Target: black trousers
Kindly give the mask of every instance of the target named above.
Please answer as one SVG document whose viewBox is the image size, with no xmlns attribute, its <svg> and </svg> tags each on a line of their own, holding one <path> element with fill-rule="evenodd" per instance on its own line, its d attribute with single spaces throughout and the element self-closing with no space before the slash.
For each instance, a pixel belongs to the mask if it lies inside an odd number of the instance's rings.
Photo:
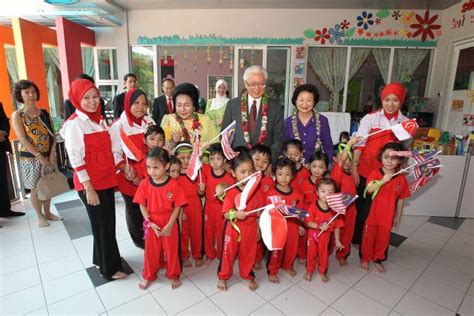
<svg viewBox="0 0 474 316">
<path fill-rule="evenodd" d="M 125 202 L 125 206 L 126 220 L 128 230 L 132 240 L 136 247 L 144 249 L 144 238 L 143 223 L 144 219 L 140 209 L 139 204 L 133 202 L 133 197 L 122 193 L 123 198 Z"/>
<path fill-rule="evenodd" d="M 94 242 L 93 253 L 93 263 L 100 267 L 100 274 L 105 278 L 109 279 L 117 272 L 122 270 L 122 264 L 117 242 L 116 239 L 116 226 L 115 203 L 114 188 L 102 190 L 97 191 L 100 200 L 100 204 L 96 206 L 89 205 L 86 198 L 85 191 L 79 192 L 79 196 L 85 206 L 91 223 Z"/>
<path fill-rule="evenodd" d="M 372 200 L 369 194 L 365 199 L 363 196 L 364 191 L 366 187 L 366 178 L 361 176 L 360 179 L 360 183 L 357 189 L 358 198 L 356 201 L 356 205 L 357 213 L 355 227 L 352 242 L 354 244 L 361 245 L 362 236 L 366 219 L 368 216 L 370 209 Z"/>
<path fill-rule="evenodd" d="M 7 181 L 8 173 L 7 166 L 8 162 L 6 152 L 2 150 L 0 150 L 0 213 L 5 213 L 11 210 L 11 206 L 8 187 L 8 179 Z"/>
</svg>

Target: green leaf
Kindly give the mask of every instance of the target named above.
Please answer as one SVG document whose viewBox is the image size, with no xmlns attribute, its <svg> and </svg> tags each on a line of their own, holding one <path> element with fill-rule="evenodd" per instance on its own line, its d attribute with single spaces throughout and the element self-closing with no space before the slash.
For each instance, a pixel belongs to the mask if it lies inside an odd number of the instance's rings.
<svg viewBox="0 0 474 316">
<path fill-rule="evenodd" d="M 354 33 L 356 29 L 356 27 L 353 27 L 344 32 L 345 37 L 352 37 L 352 36 Z"/>
<path fill-rule="evenodd" d="M 376 16 L 382 19 L 383 19 L 389 16 L 390 15 L 390 11 L 385 9 L 381 10 L 379 10 L 376 14 Z"/>
<path fill-rule="evenodd" d="M 304 32 L 304 36 L 307 38 L 314 38 L 315 36 L 315 31 L 310 29 L 306 29 Z"/>
</svg>

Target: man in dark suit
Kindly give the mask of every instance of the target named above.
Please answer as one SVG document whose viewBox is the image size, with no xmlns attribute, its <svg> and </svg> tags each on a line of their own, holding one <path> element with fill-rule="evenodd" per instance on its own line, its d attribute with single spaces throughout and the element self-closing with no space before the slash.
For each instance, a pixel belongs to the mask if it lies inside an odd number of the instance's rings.
<svg viewBox="0 0 474 316">
<path fill-rule="evenodd" d="M 138 80 L 136 75 L 132 73 L 128 73 L 123 77 L 124 83 L 124 88 L 125 88 L 123 92 L 115 96 L 113 100 L 114 118 L 115 119 L 119 118 L 122 113 L 124 110 L 124 99 L 126 94 L 128 90 L 138 88 Z"/>
<path fill-rule="evenodd" d="M 240 146 L 251 147 L 259 143 L 268 146 L 272 152 L 272 161 L 276 160 L 281 153 L 283 140 L 284 139 L 283 106 L 273 101 L 269 101 L 265 93 L 266 84 L 268 79 L 267 71 L 263 67 L 254 65 L 246 69 L 243 76 L 246 89 L 241 96 L 230 100 L 226 108 L 223 119 L 222 130 L 235 120 L 236 122 L 236 131 L 232 145 L 234 148 Z M 242 101 L 246 96 L 247 102 L 246 122 L 243 122 Z M 244 126 L 248 132 L 248 137 L 245 137 Z M 267 112 L 264 121 L 265 107 Z"/>
<path fill-rule="evenodd" d="M 164 78 L 162 82 L 162 92 L 165 94 L 155 99 L 152 106 L 152 118 L 159 127 L 161 124 L 161 122 L 165 114 L 170 114 L 174 112 L 174 105 L 172 99 L 173 92 L 175 87 L 175 82 L 170 78 Z"/>
<path fill-rule="evenodd" d="M 12 211 L 11 208 L 10 198 L 8 192 L 8 183 L 7 179 L 9 175 L 8 174 L 8 162 L 6 152 L 11 152 L 11 145 L 9 139 L 10 127 L 9 120 L 6 115 L 2 104 L 0 101 L 0 217 L 7 217 L 20 216 L 25 215 L 25 213 Z"/>
</svg>

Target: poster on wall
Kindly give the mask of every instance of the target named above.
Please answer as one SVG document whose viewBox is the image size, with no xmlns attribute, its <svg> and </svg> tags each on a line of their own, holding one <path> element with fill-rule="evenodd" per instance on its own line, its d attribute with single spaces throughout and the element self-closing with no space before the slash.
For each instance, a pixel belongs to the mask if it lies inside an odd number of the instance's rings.
<svg viewBox="0 0 474 316">
<path fill-rule="evenodd" d="M 461 111 L 463 110 L 464 100 L 453 100 L 452 103 L 452 110 L 455 111 Z"/>
<path fill-rule="evenodd" d="M 233 76 L 227 75 L 208 75 L 207 88 L 208 86 L 208 99 L 211 99 L 216 97 L 216 91 L 215 87 L 216 83 L 219 79 L 221 79 L 225 80 L 228 86 L 228 93 L 231 94 L 233 90 L 233 86 L 232 84 L 233 80 Z"/>
<path fill-rule="evenodd" d="M 474 114 L 464 114 L 463 119 L 462 125 L 465 126 L 474 126 Z"/>
</svg>

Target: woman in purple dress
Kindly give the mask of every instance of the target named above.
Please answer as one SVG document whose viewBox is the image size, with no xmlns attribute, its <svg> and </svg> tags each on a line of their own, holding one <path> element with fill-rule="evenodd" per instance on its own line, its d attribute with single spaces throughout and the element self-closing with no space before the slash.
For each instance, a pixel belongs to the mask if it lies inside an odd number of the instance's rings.
<svg viewBox="0 0 474 316">
<path fill-rule="evenodd" d="M 314 85 L 308 84 L 304 84 L 297 87 L 294 92 L 292 98 L 292 103 L 297 109 L 293 115 L 285 119 L 285 140 L 298 139 L 302 142 L 305 162 L 307 162 L 312 154 L 315 150 L 322 150 L 331 160 L 333 153 L 333 143 L 331 137 L 330 128 L 328 120 L 325 116 L 319 114 L 314 108 L 319 100 L 319 94 L 317 89 Z"/>
</svg>

